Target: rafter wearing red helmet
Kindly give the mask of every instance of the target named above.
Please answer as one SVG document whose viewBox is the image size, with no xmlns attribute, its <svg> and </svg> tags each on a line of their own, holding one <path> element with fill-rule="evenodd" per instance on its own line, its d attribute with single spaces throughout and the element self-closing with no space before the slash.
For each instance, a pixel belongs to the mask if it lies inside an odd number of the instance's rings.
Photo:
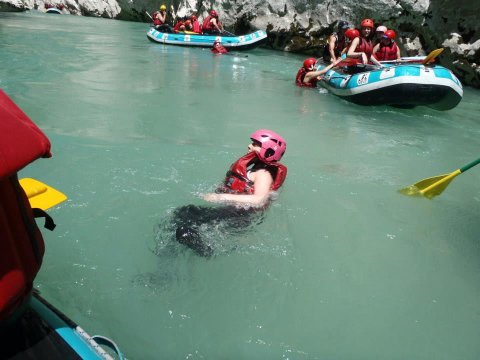
<svg viewBox="0 0 480 360">
<path fill-rule="evenodd" d="M 191 15 L 190 20 L 192 24 L 193 32 L 200 34 L 202 33 L 202 27 L 198 21 L 198 20 L 196 15 Z"/>
<path fill-rule="evenodd" d="M 392 30 L 386 30 L 380 42 L 374 47 L 373 52 L 373 57 L 379 61 L 383 61 L 400 60 L 401 57 L 400 50 L 395 41 L 396 33 Z"/>
<path fill-rule="evenodd" d="M 222 34 L 224 31 L 222 23 L 219 20 L 218 14 L 215 10 L 211 10 L 209 14 L 205 19 L 203 23 L 202 28 L 203 32 L 207 34 Z"/>
<path fill-rule="evenodd" d="M 361 23 L 360 36 L 354 39 L 351 44 L 347 52 L 347 57 L 358 59 L 361 63 L 366 64 L 370 63 L 371 58 L 373 51 L 373 41 L 372 39 L 373 35 L 374 23 L 372 19 L 365 18 Z M 372 60 L 375 64 L 380 65 L 375 59 Z"/>
<path fill-rule="evenodd" d="M 317 83 L 325 73 L 342 60 L 343 59 L 339 58 L 332 63 L 321 70 L 317 70 L 317 62 L 315 58 L 308 58 L 303 62 L 303 66 L 298 70 L 295 81 L 296 85 L 302 87 L 309 87 L 313 88 L 317 86 Z"/>
</svg>

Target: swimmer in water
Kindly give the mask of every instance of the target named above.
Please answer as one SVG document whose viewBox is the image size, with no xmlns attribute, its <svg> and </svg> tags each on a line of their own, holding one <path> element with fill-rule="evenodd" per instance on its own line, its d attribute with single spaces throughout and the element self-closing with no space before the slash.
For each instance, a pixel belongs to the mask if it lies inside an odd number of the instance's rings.
<svg viewBox="0 0 480 360">
<path fill-rule="evenodd" d="M 213 225 L 225 220 L 229 227 L 236 230 L 245 229 L 251 224 L 254 214 L 265 209 L 269 202 L 272 192 L 277 190 L 282 186 L 287 174 L 287 167 L 279 162 L 286 151 L 286 143 L 282 137 L 273 131 L 265 129 L 255 131 L 250 137 L 252 142 L 248 145 L 248 152 L 232 164 L 223 183 L 214 193 L 210 193 L 203 196 L 204 201 L 223 204 L 223 206 L 211 207 L 201 207 L 193 205 L 184 206 L 176 209 L 173 214 L 173 221 L 176 228 L 176 240 L 192 249 L 199 255 L 208 257 L 213 255 L 213 247 L 201 235 L 199 229 L 201 225 Z"/>
</svg>

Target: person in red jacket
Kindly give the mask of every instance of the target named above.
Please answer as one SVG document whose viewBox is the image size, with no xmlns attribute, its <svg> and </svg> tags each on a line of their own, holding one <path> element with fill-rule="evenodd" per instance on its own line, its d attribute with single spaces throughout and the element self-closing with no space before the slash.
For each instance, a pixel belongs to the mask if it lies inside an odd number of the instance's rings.
<svg viewBox="0 0 480 360">
<path fill-rule="evenodd" d="M 178 20 L 174 26 L 173 31 L 174 32 L 176 33 L 183 32 L 186 30 L 185 23 L 185 21 L 181 19 L 182 20 Z"/>
<path fill-rule="evenodd" d="M 374 47 L 373 52 L 373 56 L 376 60 L 380 61 L 395 60 L 400 60 L 401 57 L 400 50 L 395 41 L 396 33 L 392 30 L 387 30 L 382 37 L 380 42 Z"/>
<path fill-rule="evenodd" d="M 227 54 L 228 52 L 228 50 L 217 40 L 215 40 L 212 47 L 211 52 L 215 54 Z"/>
<path fill-rule="evenodd" d="M 373 32 L 374 24 L 373 20 L 369 19 L 364 19 L 361 23 L 360 36 L 354 39 L 351 44 L 347 52 L 347 57 L 358 59 L 362 64 L 368 64 L 371 56 L 373 52 Z"/>
<path fill-rule="evenodd" d="M 174 231 L 176 241 L 193 250 L 196 254 L 207 257 L 212 256 L 216 248 L 221 249 L 223 244 L 218 244 L 218 239 L 224 239 L 231 234 L 238 234 L 251 228 L 253 223 L 261 219 L 270 202 L 274 198 L 273 194 L 283 185 L 287 174 L 287 167 L 280 162 L 286 150 L 286 142 L 281 136 L 272 130 L 260 129 L 250 135 L 251 140 L 246 154 L 242 156 L 231 165 L 222 184 L 218 187 L 214 193 L 208 193 L 203 196 L 204 201 L 221 204 L 218 206 L 202 206 L 192 205 L 182 206 L 174 210 L 171 218 L 166 220 L 164 233 L 167 237 Z M 162 232 L 156 236 L 161 239 Z"/>
<path fill-rule="evenodd" d="M 193 30 L 192 31 L 198 34 L 201 34 L 202 32 L 202 28 L 197 19 L 196 15 L 192 15 L 190 18 L 190 22 L 191 20 Z"/>
<path fill-rule="evenodd" d="M 304 61 L 303 66 L 299 69 L 297 73 L 295 82 L 297 86 L 304 87 L 311 87 L 313 88 L 317 86 L 317 82 L 321 79 L 321 76 L 330 70 L 334 66 L 338 64 L 343 59 L 339 58 L 332 63 L 321 70 L 316 70 L 316 64 L 317 62 L 315 58 L 309 58 Z"/>
<path fill-rule="evenodd" d="M 205 19 L 203 23 L 202 29 L 204 33 L 209 34 L 222 34 L 224 31 L 222 23 L 219 20 L 217 12 L 215 10 L 211 10 L 209 14 Z"/>
<path fill-rule="evenodd" d="M 157 31 L 169 33 L 173 31 L 171 30 L 170 26 L 166 23 L 166 10 L 167 10 L 166 6 L 162 4 L 160 7 L 160 11 L 156 11 L 152 13 L 151 17 L 153 21 L 153 25 L 156 29 Z"/>
</svg>

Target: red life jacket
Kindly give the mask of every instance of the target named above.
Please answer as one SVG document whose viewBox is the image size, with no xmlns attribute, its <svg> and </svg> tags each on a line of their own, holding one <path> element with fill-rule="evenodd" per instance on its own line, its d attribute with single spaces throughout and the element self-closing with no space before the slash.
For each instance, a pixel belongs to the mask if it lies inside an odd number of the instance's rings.
<svg viewBox="0 0 480 360">
<path fill-rule="evenodd" d="M 230 166 L 229 170 L 226 175 L 224 186 L 220 189 L 226 192 L 254 194 L 254 183 L 247 177 L 248 167 L 252 165 L 256 162 L 262 163 L 255 152 L 250 152 L 243 156 Z M 271 167 L 276 168 L 276 174 L 271 189 L 274 191 L 279 189 L 283 183 L 287 174 L 287 167 L 280 163 L 271 163 L 269 164 L 265 164 L 266 168 Z"/>
<path fill-rule="evenodd" d="M 360 41 L 359 44 L 355 50 L 355 52 L 364 52 L 367 56 L 369 59 L 372 54 L 373 49 L 373 45 L 371 41 L 369 40 L 367 40 L 362 37 L 360 37 Z"/>
<path fill-rule="evenodd" d="M 21 307 L 27 301 L 33 285 L 33 281 L 40 268 L 44 253 L 44 242 L 33 216 L 33 212 L 26 196 L 18 181 L 17 172 L 31 162 L 40 157 L 50 157 L 50 142 L 41 131 L 28 117 L 4 92 L 0 90 L 0 235 L 0 324 L 13 316 Z"/>
<path fill-rule="evenodd" d="M 211 50 L 212 53 L 217 54 L 224 54 L 228 53 L 228 50 L 224 47 L 221 45 L 217 47 L 213 47 Z"/>
<path fill-rule="evenodd" d="M 193 31 L 200 34 L 202 32 L 202 28 L 197 20 L 196 20 L 192 22 L 193 27 Z"/>
<path fill-rule="evenodd" d="M 204 20 L 202 28 L 203 31 L 216 30 L 216 28 L 211 22 L 212 16 L 210 15 L 208 15 Z M 219 27 L 221 26 L 221 22 L 216 17 L 217 22 L 217 26 Z"/>
<path fill-rule="evenodd" d="M 297 86 L 305 87 L 309 87 L 313 88 L 317 86 L 318 79 L 316 77 L 311 79 L 310 80 L 308 83 L 304 83 L 304 79 L 306 74 L 307 74 L 307 70 L 303 67 L 298 70 L 295 81 Z"/>
<path fill-rule="evenodd" d="M 152 13 L 153 23 L 154 26 L 162 25 L 164 23 L 159 19 L 157 18 L 157 14 L 161 13 L 158 11 L 156 11 Z"/>
<path fill-rule="evenodd" d="M 175 25 L 173 29 L 174 31 L 174 32 L 178 33 L 180 31 L 180 27 L 185 24 L 184 23 L 183 21 L 178 21 Z"/>
<path fill-rule="evenodd" d="M 385 46 L 380 43 L 379 50 L 374 54 L 376 59 L 380 61 L 392 60 L 396 60 L 397 58 L 398 47 L 394 41 L 389 45 Z"/>
</svg>

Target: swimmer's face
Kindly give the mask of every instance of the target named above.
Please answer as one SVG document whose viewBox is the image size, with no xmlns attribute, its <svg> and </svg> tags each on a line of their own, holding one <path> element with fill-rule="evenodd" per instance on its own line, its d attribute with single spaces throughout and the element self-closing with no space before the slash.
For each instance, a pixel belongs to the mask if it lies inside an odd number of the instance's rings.
<svg viewBox="0 0 480 360">
<path fill-rule="evenodd" d="M 248 145 L 248 152 L 250 152 L 254 151 L 258 153 L 261 151 L 261 143 L 258 141 L 252 139 L 252 143 Z"/>
</svg>

